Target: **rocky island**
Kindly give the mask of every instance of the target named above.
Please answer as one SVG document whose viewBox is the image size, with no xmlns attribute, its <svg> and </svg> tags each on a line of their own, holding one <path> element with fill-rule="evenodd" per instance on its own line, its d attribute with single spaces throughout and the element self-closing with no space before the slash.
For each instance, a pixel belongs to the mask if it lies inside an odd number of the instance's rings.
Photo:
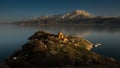
<svg viewBox="0 0 120 68">
<path fill-rule="evenodd" d="M 72 67 L 91 68 L 118 68 L 120 67 L 120 63 L 117 61 L 116 60 L 104 57 L 98 54 L 97 54 L 91 50 L 93 48 L 93 44 L 87 40 L 84 39 L 80 37 L 75 37 L 68 35 L 63 35 L 62 31 L 57 34 L 52 34 L 47 32 L 41 31 L 39 31 L 35 33 L 30 37 L 28 42 L 21 47 L 23 48 L 15 52 L 15 53 L 8 58 L 4 60 L 4 64 L 8 65 L 7 66 L 6 68 L 39 68 L 58 67 Z M 3 68 L 5 68 L 4 65 Z"/>
</svg>

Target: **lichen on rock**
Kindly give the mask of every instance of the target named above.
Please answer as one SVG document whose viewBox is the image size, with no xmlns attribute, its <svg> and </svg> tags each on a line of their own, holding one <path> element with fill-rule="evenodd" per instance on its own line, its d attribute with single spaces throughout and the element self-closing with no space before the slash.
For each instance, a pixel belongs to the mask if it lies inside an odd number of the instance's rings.
<svg viewBox="0 0 120 68">
<path fill-rule="evenodd" d="M 31 68 L 47 67 L 45 66 L 49 67 L 58 66 L 56 67 L 70 65 L 74 66 L 89 65 L 96 65 L 94 64 L 100 65 L 104 65 L 117 64 L 118 62 L 114 60 L 114 61 L 97 54 L 91 51 L 90 51 L 92 47 L 92 43 L 87 40 L 84 39 L 79 37 L 67 36 L 63 35 L 63 33 L 62 32 L 57 34 L 51 34 L 47 32 L 41 31 L 39 31 L 37 32 L 29 38 L 29 42 L 28 42 L 24 45 L 23 46 L 21 50 L 15 52 L 11 57 L 6 59 L 6 62 L 10 67 L 15 68 L 22 68 L 27 67 L 25 68 L 33 67 Z M 17 60 L 16 58 L 17 56 Z"/>
</svg>

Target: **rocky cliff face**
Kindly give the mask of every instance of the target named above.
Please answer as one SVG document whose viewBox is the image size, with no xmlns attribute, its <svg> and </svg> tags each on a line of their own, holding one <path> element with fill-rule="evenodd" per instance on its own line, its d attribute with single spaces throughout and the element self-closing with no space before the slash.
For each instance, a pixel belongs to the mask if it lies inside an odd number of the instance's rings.
<svg viewBox="0 0 120 68">
<path fill-rule="evenodd" d="M 39 31 L 37 32 L 29 38 L 29 42 L 28 42 L 24 45 L 23 45 L 22 49 L 15 52 L 11 57 L 6 59 L 6 64 L 11 68 L 36 68 L 43 67 L 41 68 L 48 67 L 46 68 L 50 67 L 73 66 L 83 66 L 90 65 L 88 66 L 96 65 L 100 65 L 98 66 L 104 65 L 102 66 L 106 65 L 108 66 L 112 64 L 113 66 L 118 64 L 118 62 L 114 60 L 109 59 L 99 55 L 89 50 L 92 49 L 89 47 L 93 45 L 88 41 L 84 39 L 79 37 L 75 37 L 67 35 L 63 35 L 62 32 L 60 32 L 57 34 L 51 34 L 43 31 Z"/>
</svg>

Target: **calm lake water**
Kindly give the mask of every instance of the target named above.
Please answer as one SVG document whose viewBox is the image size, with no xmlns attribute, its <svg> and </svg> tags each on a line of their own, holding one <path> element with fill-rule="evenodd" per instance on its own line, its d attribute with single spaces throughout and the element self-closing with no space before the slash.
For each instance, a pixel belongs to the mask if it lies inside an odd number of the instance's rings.
<svg viewBox="0 0 120 68">
<path fill-rule="evenodd" d="M 91 26 L 86 25 L 82 26 L 78 25 L 62 25 L 46 26 L 18 26 L 14 24 L 0 24 L 0 61 L 3 60 L 3 59 L 8 57 L 16 51 L 16 50 L 21 49 L 21 45 L 22 46 L 28 41 L 28 37 L 30 37 L 34 33 L 39 30 L 43 30 L 49 32 L 57 34 L 57 33 L 61 31 L 65 34 L 69 34 L 75 36 L 79 36 L 84 38 L 87 39 L 93 43 L 100 43 L 103 45 L 100 47 L 92 49 L 94 51 L 104 56 L 109 57 L 113 57 L 115 59 L 120 60 L 120 53 L 119 55 L 120 49 L 120 27 L 118 26 Z"/>
</svg>

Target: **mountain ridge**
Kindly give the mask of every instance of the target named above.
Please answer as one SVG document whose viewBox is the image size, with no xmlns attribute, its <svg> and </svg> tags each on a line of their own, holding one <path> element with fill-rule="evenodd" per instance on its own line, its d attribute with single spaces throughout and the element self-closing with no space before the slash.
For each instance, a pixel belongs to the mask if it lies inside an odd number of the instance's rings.
<svg viewBox="0 0 120 68">
<path fill-rule="evenodd" d="M 79 16 L 80 17 L 91 17 L 92 15 L 86 11 L 84 10 L 73 10 L 73 11 L 62 14 L 56 15 L 54 15 L 42 16 L 34 18 L 32 19 L 44 19 L 51 18 L 64 19 L 68 18 L 71 19 Z"/>
<path fill-rule="evenodd" d="M 71 24 L 95 24 L 100 25 L 98 24 L 103 25 L 109 25 L 118 24 L 116 25 L 120 24 L 120 17 L 112 17 L 98 16 L 94 16 L 88 12 L 84 10 L 73 10 L 73 11 L 62 14 L 57 15 L 53 15 L 49 16 L 50 15 L 46 16 L 42 16 L 38 17 L 25 21 L 17 21 L 16 23 L 20 24 L 21 25 L 46 25 L 50 24 L 48 25 L 53 24 L 57 24 L 55 23 L 60 24 L 58 23 L 62 24 L 60 23 L 64 24 L 62 23 Z"/>
</svg>

